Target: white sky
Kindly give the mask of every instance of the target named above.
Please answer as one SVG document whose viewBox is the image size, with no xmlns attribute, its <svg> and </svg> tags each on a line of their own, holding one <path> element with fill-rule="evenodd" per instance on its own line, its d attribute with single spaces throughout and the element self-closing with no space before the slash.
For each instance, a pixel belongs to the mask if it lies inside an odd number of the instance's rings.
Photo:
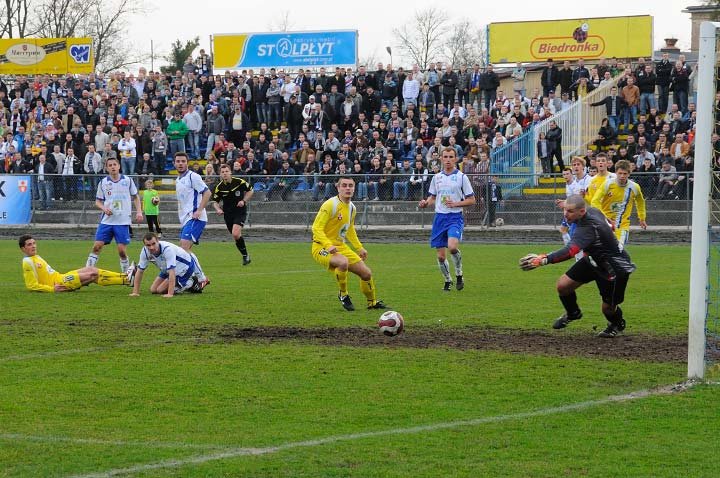
<svg viewBox="0 0 720 478">
<path fill-rule="evenodd" d="M 214 33 L 236 33 L 268 31 L 275 15 L 286 11 L 290 12 L 292 30 L 318 30 L 357 29 L 359 33 L 359 55 L 362 59 L 374 54 L 377 61 L 388 62 L 389 57 L 384 48 L 389 45 L 393 47 L 393 59 L 396 66 L 408 66 L 409 62 L 403 62 L 393 40 L 392 29 L 408 21 L 414 11 L 434 6 L 445 10 L 453 21 L 468 18 L 480 27 L 493 22 L 652 14 L 654 18 L 654 50 L 664 46 L 663 38 L 672 36 L 680 39 L 677 46 L 684 50 L 690 47 L 690 15 L 681 12 L 688 6 L 701 4 L 698 0 L 517 0 L 487 3 L 476 0 L 455 0 L 440 3 L 435 0 L 398 1 L 356 0 L 315 3 L 292 0 L 276 0 L 253 2 L 233 0 L 209 0 L 205 3 L 194 0 L 174 0 L 168 1 L 147 2 L 149 12 L 132 20 L 129 36 L 136 49 L 149 55 L 151 38 L 154 42 L 156 59 L 155 68 L 166 63 L 163 59 L 157 59 L 157 55 L 166 55 L 170 45 L 176 38 L 183 41 L 200 36 L 200 46 L 209 51 L 209 36 Z M 316 5 L 333 5 L 338 13 L 329 15 Z M 503 9 L 495 5 L 508 6 Z M 357 6 L 348 8 L 349 3 Z"/>
</svg>

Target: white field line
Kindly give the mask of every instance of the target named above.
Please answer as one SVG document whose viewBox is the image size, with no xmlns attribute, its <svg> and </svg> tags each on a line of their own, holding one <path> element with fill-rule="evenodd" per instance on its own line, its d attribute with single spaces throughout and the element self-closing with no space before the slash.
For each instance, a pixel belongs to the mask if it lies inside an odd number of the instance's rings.
<svg viewBox="0 0 720 478">
<path fill-rule="evenodd" d="M 158 469 L 175 468 L 190 465 L 202 464 L 208 462 L 247 456 L 257 456 L 271 454 L 295 448 L 304 448 L 357 440 L 387 436 L 412 434 L 464 427 L 498 423 L 506 421 L 538 417 L 575 411 L 615 402 L 623 402 L 660 395 L 664 395 L 687 389 L 694 383 L 689 383 L 681 385 L 673 385 L 651 390 L 642 390 L 620 395 L 555 407 L 550 407 L 521 413 L 491 416 L 468 420 L 446 422 L 410 427 L 332 436 L 310 440 L 287 443 L 269 447 L 249 448 L 239 448 L 182 458 L 164 460 L 153 463 L 132 465 L 128 467 L 72 476 L 71 478 L 106 478 Z"/>
<path fill-rule="evenodd" d="M 110 350 L 128 348 L 140 348 L 151 347 L 159 345 L 172 345 L 178 343 L 190 342 L 207 340 L 207 338 L 197 337 L 192 337 L 188 338 L 182 338 L 152 341 L 147 342 L 125 343 L 114 345 L 91 347 L 50 351 L 0 357 L 0 363 L 5 362 L 23 361 L 28 360 L 45 358 L 49 357 L 70 355 L 102 352 Z"/>
<path fill-rule="evenodd" d="M 226 445 L 201 444 L 165 442 L 137 441 L 108 440 L 88 438 L 78 438 L 55 436 L 29 435 L 17 433 L 0 433 L 0 440 L 11 441 L 26 441 L 46 443 L 63 443 L 116 446 L 121 447 L 165 448 L 176 449 L 193 449 L 216 450 L 233 448 Z"/>
</svg>

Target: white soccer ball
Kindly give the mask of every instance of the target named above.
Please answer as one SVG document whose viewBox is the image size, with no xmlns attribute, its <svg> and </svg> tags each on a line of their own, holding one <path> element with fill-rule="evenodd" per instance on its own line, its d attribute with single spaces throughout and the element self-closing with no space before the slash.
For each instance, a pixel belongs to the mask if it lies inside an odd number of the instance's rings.
<svg viewBox="0 0 720 478">
<path fill-rule="evenodd" d="M 151 199 L 151 203 L 154 205 L 158 205 L 160 202 L 160 197 L 158 196 L 156 196 Z"/>
<path fill-rule="evenodd" d="M 495 225 L 499 227 L 504 225 L 504 219 L 502 218 L 497 218 L 495 221 Z"/>
<path fill-rule="evenodd" d="M 404 320 L 401 314 L 395 311 L 385 311 L 380 317 L 378 321 L 378 327 L 383 334 L 387 336 L 395 336 L 401 333 L 404 327 Z"/>
</svg>

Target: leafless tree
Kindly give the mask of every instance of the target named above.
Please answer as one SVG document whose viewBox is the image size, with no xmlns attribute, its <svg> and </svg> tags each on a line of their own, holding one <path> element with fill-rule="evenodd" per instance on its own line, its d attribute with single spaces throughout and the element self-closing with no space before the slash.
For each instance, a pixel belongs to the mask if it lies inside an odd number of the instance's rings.
<svg viewBox="0 0 720 478">
<path fill-rule="evenodd" d="M 467 19 L 454 23 L 450 30 L 450 34 L 446 38 L 444 46 L 444 57 L 450 64 L 458 66 L 470 66 L 477 63 L 483 66 L 485 62 L 486 42 L 485 27 L 479 28 Z"/>
<path fill-rule="evenodd" d="M 276 14 L 274 19 L 267 24 L 268 31 L 279 32 L 285 32 L 290 31 L 294 28 L 294 24 L 291 19 L 289 10 L 284 10 Z"/>
<path fill-rule="evenodd" d="M 378 57 L 377 49 L 375 49 L 371 52 L 367 53 L 359 58 L 359 62 L 358 65 L 363 65 L 367 66 L 370 71 L 374 70 L 375 66 L 379 60 Z"/>
<path fill-rule="evenodd" d="M 144 7 L 140 0 L 91 0 L 90 5 L 86 5 L 87 27 L 86 35 L 93 38 L 96 67 L 100 71 L 105 72 L 135 64 L 143 60 L 142 56 L 133 52 L 126 35 L 128 23 L 131 16 L 144 12 Z"/>
<path fill-rule="evenodd" d="M 55 38 L 74 37 L 84 33 L 85 27 L 87 2 L 80 0 L 45 0 L 35 3 L 34 8 L 37 13 L 33 17 L 33 23 L 38 36 L 42 37 Z"/>
<path fill-rule="evenodd" d="M 444 40 L 443 36 L 447 29 L 448 23 L 448 16 L 446 12 L 434 7 L 414 12 L 413 19 L 400 27 L 393 29 L 393 34 L 400 50 L 414 63 L 425 69 L 429 64 L 442 55 Z"/>
<path fill-rule="evenodd" d="M 30 0 L 2 0 L 0 3 L 0 37 L 5 38 L 21 38 L 36 33 L 29 28 L 29 23 L 30 17 L 28 12 L 34 8 L 30 4 Z"/>
</svg>

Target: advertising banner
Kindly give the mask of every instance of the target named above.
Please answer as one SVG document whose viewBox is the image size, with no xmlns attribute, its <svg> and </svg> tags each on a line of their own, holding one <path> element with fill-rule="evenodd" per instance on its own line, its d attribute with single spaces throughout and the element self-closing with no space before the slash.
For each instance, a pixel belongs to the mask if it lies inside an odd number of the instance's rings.
<svg viewBox="0 0 720 478">
<path fill-rule="evenodd" d="M 342 31 L 252 33 L 236 34 L 213 34 L 213 57 L 215 70 L 254 68 L 277 68 L 292 69 L 312 67 L 349 66 L 355 67 L 357 63 L 357 31 Z"/>
<path fill-rule="evenodd" d="M 29 224 L 31 217 L 31 176 L 9 175 L 0 175 L 0 225 L 8 225 Z"/>
<path fill-rule="evenodd" d="M 610 17 L 541 21 L 496 23 L 489 24 L 489 43 L 490 63 L 539 62 L 545 61 L 549 58 L 558 61 L 578 59 L 621 58 L 648 57 L 652 55 L 653 18 L 649 16 Z"/>
<path fill-rule="evenodd" d="M 23 38 L 19 39 L 0 39 L 0 74 L 18 75 L 47 74 L 63 74 L 92 73 L 94 69 L 94 62 L 91 38 Z"/>
</svg>

